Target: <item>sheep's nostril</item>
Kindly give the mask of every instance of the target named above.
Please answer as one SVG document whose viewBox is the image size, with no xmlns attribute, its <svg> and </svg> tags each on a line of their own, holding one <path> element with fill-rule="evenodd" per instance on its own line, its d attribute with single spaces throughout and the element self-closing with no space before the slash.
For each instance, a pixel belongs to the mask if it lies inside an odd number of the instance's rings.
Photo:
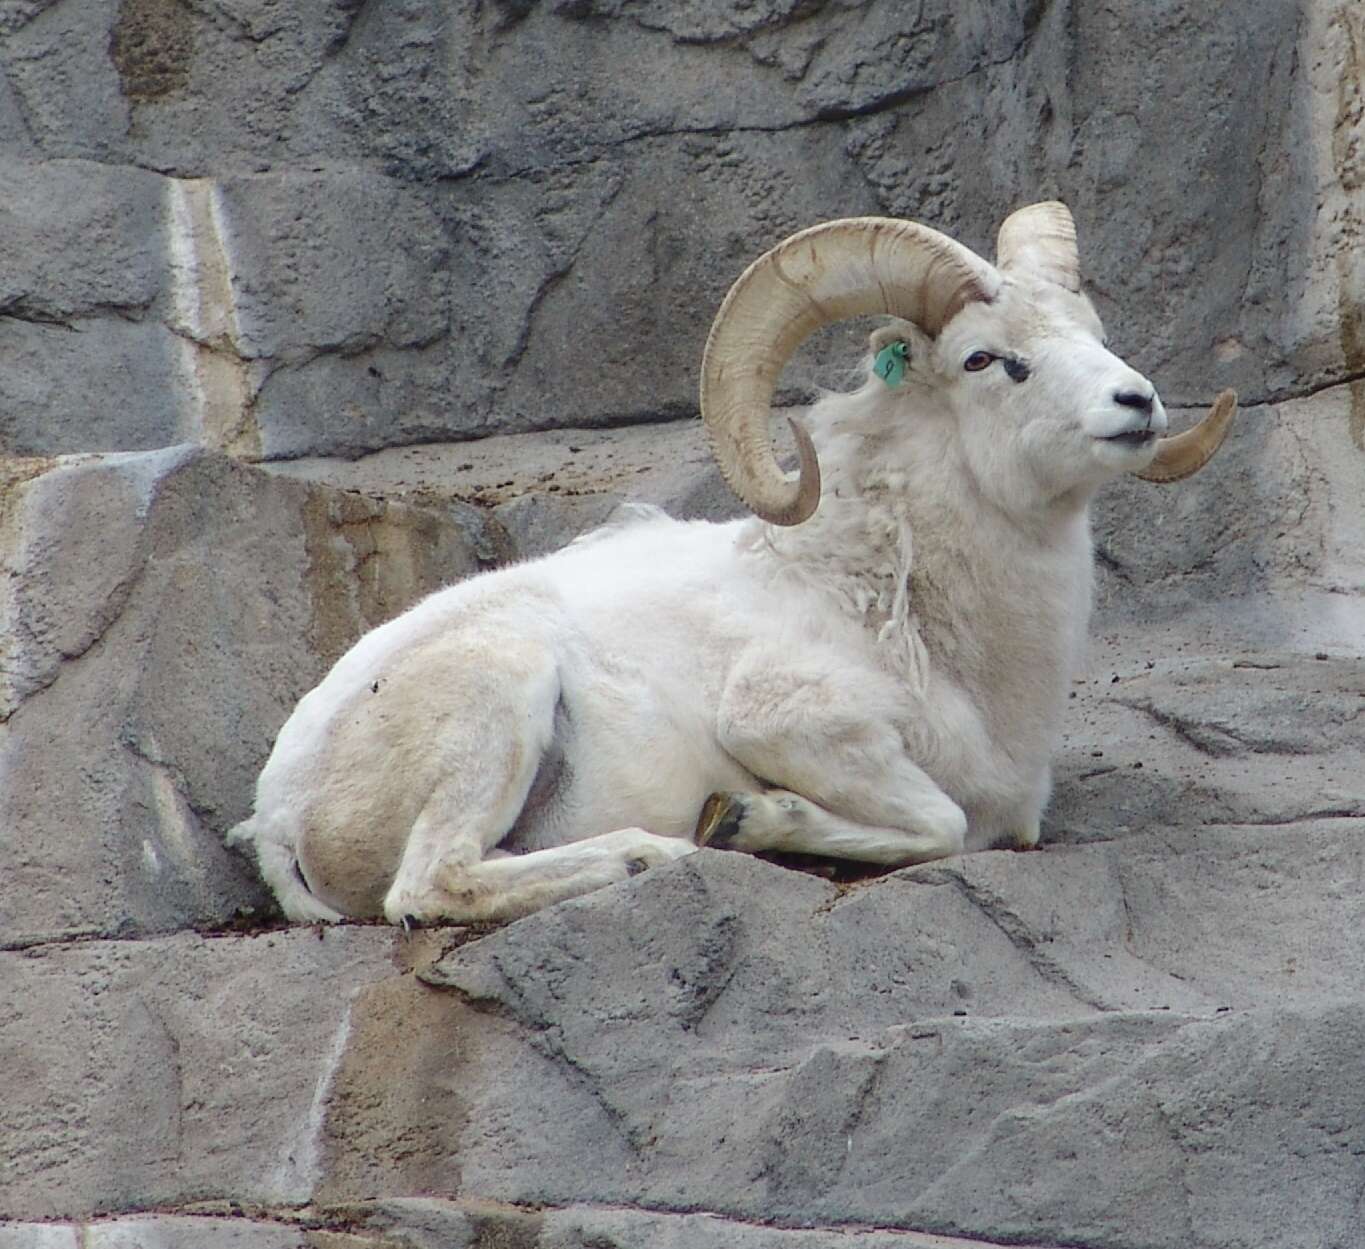
<svg viewBox="0 0 1365 1249">
<path fill-rule="evenodd" d="M 1154 393 L 1146 393 L 1130 390 L 1121 390 L 1115 392 L 1113 396 L 1114 400 L 1118 405 L 1132 408 L 1147 413 L 1151 413 L 1155 397 Z"/>
</svg>

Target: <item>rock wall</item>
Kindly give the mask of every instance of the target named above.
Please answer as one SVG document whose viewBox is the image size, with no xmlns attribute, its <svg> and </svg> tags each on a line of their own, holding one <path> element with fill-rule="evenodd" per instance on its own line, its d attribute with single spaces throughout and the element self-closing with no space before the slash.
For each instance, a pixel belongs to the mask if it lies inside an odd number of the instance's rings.
<svg viewBox="0 0 1365 1249">
<path fill-rule="evenodd" d="M 1365 18 L 1352 0 L 1253 3 L 894 0 L 502 0 L 444 5 L 385 0 L 0 0 L 0 1007 L 0 1249 L 670 1249 L 1011 1245 L 1197 1249 L 1359 1245 L 1365 1187 L 1365 716 Z M 794 227 L 855 212 L 913 215 L 988 253 L 995 224 L 1012 206 L 1058 194 L 1075 208 L 1090 285 L 1116 344 L 1180 409 L 1236 385 L 1245 405 L 1233 440 L 1207 472 L 1178 487 L 1118 483 L 1096 507 L 1101 594 L 1089 664 L 1078 678 L 1041 855 L 990 853 L 850 883 L 712 850 L 496 931 L 286 928 L 223 832 L 248 810 L 254 776 L 293 703 L 358 635 L 445 581 L 558 546 L 632 496 L 705 517 L 731 510 L 692 419 L 699 352 L 714 306 L 745 262 Z M 787 370 L 784 397 L 841 381 L 858 328 L 827 334 Z"/>
</svg>

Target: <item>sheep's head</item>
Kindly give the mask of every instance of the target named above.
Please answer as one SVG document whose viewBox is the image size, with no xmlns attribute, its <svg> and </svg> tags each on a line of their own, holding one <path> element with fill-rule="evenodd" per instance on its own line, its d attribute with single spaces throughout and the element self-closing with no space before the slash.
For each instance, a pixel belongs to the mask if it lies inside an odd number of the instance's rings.
<svg viewBox="0 0 1365 1249">
<path fill-rule="evenodd" d="M 772 523 L 796 524 L 813 514 L 819 499 L 819 465 L 807 434 L 794 424 L 802 463 L 796 480 L 789 480 L 775 463 L 768 434 L 768 409 L 777 375 L 798 344 L 819 326 L 849 317 L 885 311 L 900 320 L 874 336 L 874 348 L 898 339 L 906 343 L 907 385 L 932 388 L 939 408 L 957 418 L 964 450 L 981 478 L 1003 484 L 1023 470 L 1050 493 L 1088 486 L 1125 471 L 1159 482 L 1176 481 L 1202 468 L 1220 444 L 1235 411 L 1235 394 L 1224 392 L 1205 421 L 1177 438 L 1164 438 L 1167 416 L 1151 383 L 1107 350 L 1097 314 L 1080 289 L 1074 226 L 1065 206 L 1047 202 L 1015 212 L 999 230 L 996 266 L 928 227 L 890 219 L 860 218 L 829 223 L 796 234 L 752 264 L 727 295 L 709 337 L 702 369 L 702 409 L 722 471 L 743 502 Z"/>
</svg>

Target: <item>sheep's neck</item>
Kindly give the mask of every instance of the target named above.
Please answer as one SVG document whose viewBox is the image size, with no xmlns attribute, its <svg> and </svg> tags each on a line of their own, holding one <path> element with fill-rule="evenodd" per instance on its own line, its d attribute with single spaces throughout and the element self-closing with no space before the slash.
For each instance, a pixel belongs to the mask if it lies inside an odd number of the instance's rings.
<svg viewBox="0 0 1365 1249">
<path fill-rule="evenodd" d="M 931 665 L 970 692 L 998 739 L 1021 743 L 1048 736 L 1061 712 L 1073 668 L 1079 658 L 1089 619 L 1092 579 L 1088 522 L 1083 509 L 1063 518 L 1051 534 L 1010 527 L 998 514 L 963 516 L 961 525 L 916 526 L 918 545 L 910 583 L 910 596 Z"/>
<path fill-rule="evenodd" d="M 1086 629 L 1091 598 L 1091 547 L 1084 503 L 1054 508 L 1022 523 L 963 490 L 961 480 L 935 481 L 928 471 L 902 470 L 854 483 L 841 473 L 835 459 L 819 512 L 801 527 L 771 535 L 773 555 L 867 629 L 883 663 L 918 687 L 929 677 L 951 681 L 968 693 L 998 740 L 1032 743 L 1051 736 Z"/>
</svg>

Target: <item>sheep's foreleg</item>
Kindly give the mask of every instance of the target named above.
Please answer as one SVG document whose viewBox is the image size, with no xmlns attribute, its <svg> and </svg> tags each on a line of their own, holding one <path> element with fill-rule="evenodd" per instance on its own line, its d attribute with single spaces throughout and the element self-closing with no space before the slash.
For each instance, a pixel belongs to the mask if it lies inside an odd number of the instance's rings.
<svg viewBox="0 0 1365 1249">
<path fill-rule="evenodd" d="M 769 849 L 799 851 L 887 864 L 910 864 L 942 858 L 963 851 L 967 824 L 963 810 L 908 756 L 895 717 L 901 708 L 888 701 L 884 679 L 850 666 L 838 656 L 807 652 L 798 664 L 778 662 L 770 652 L 757 652 L 736 670 L 723 693 L 718 725 L 721 744 L 747 770 L 775 787 L 767 792 L 721 795 L 710 801 L 697 835 L 700 843 L 750 851 Z"/>
<path fill-rule="evenodd" d="M 935 860 L 960 851 L 963 846 L 954 821 L 946 820 L 941 826 L 916 833 L 900 828 L 857 823 L 834 814 L 793 792 L 777 790 L 762 793 L 714 793 L 705 805 L 697 830 L 698 845 L 753 852 L 764 850 L 792 851 L 896 866 Z"/>
</svg>

